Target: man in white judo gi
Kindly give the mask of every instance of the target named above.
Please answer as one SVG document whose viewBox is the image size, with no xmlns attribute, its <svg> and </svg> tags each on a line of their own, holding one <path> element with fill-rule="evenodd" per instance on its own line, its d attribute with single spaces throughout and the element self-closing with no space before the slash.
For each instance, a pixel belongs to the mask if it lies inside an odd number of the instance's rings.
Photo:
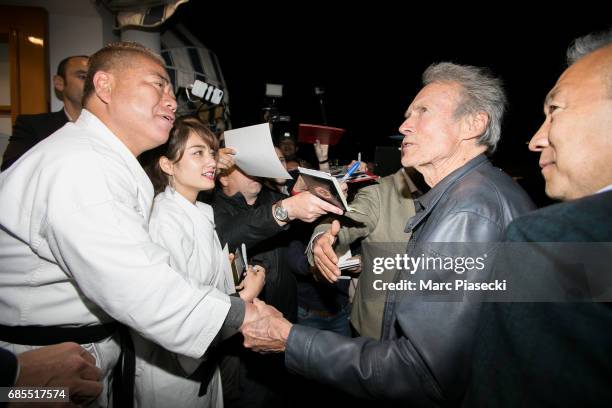
<svg viewBox="0 0 612 408">
<path fill-rule="evenodd" d="M 170 351 L 192 357 L 201 357 L 222 326 L 239 329 L 242 324 L 270 313 L 264 302 L 252 304 L 227 295 L 212 287 L 205 291 L 195 289 L 168 266 L 168 252 L 151 241 L 147 227 L 153 196 L 152 184 L 136 159 L 138 155 L 165 142 L 174 121 L 176 102 L 163 61 L 158 55 L 135 43 L 116 43 L 105 47 L 92 56 L 84 90 L 84 109 L 76 123 L 69 123 L 29 151 L 24 158 L 0 175 L 0 346 L 17 353 L 39 346 L 69 341 L 80 343 L 93 354 L 105 380 L 105 387 L 95 403 L 105 407 L 110 396 L 109 378 L 120 354 L 118 322 L 127 325 Z M 129 393 L 115 396 L 115 404 L 121 399 L 131 404 Z"/>
</svg>

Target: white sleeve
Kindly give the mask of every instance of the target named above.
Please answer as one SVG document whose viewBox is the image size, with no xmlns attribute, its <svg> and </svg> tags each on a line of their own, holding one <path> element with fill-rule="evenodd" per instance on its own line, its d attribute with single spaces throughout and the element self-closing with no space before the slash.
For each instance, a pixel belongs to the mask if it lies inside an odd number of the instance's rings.
<svg viewBox="0 0 612 408">
<path fill-rule="evenodd" d="M 170 351 L 192 357 L 201 357 L 223 324 L 224 318 L 211 319 L 211 316 L 225 316 L 230 307 L 229 297 L 214 288 L 205 293 L 192 287 L 168 265 L 168 252 L 151 240 L 144 218 L 138 212 L 138 203 L 132 192 L 116 176 L 107 181 L 104 163 L 77 163 L 63 167 L 55 175 L 54 187 L 48 190 L 46 222 L 41 232 L 58 264 L 68 274 L 73 276 L 83 294 L 114 318 Z M 88 184 L 83 186 L 84 172 Z M 73 172 L 81 172 L 78 177 L 73 177 Z"/>
</svg>

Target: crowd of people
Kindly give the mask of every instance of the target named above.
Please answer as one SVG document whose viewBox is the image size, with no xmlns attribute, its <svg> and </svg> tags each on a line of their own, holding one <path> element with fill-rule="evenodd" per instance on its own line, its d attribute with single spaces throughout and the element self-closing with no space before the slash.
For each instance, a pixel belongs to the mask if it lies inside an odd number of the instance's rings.
<svg viewBox="0 0 612 408">
<path fill-rule="evenodd" d="M 300 180 L 264 179 L 248 174 L 235 163 L 236 153 L 195 117 L 175 118 L 176 99 L 161 57 L 137 43 L 112 43 L 90 56 L 71 56 L 61 62 L 53 82 L 65 105 L 61 112 L 18 117 L 3 162 L 0 177 L 0 387 L 68 386 L 71 402 L 90 406 L 189 407 L 274 407 L 304 405 L 330 396 L 316 391 L 334 389 L 354 404 L 372 399 L 405 406 L 606 406 L 612 397 L 612 310 L 606 301 L 558 302 L 492 302 L 482 293 L 469 293 L 469 299 L 435 300 L 421 298 L 410 291 L 371 291 L 375 279 L 390 284 L 406 281 L 415 272 L 401 269 L 378 277 L 365 265 L 367 245 L 398 244 L 409 258 L 439 254 L 434 244 L 448 243 L 444 257 L 464 257 L 476 247 L 491 249 L 503 243 L 612 243 L 612 34 L 611 30 L 575 39 L 568 51 L 568 66 L 544 101 L 545 121 L 528 144 L 538 154 L 548 197 L 562 202 L 537 210 L 527 193 L 489 159 L 502 138 L 502 121 L 507 103 L 501 80 L 487 68 L 443 62 L 430 65 L 421 76 L 423 85 L 406 110 L 402 125 L 401 170 L 357 191 L 348 213 L 311 193 Z M 546 287 L 559 271 L 547 252 L 533 251 L 512 278 Z M 361 272 L 355 289 L 339 267 L 340 255 L 363 248 Z M 286 169 L 300 163 L 294 141 L 281 139 L 275 152 Z M 464 274 L 465 283 L 489 281 L 504 274 L 494 256 L 478 274 Z M 229 272 L 236 249 L 248 252 L 246 272 L 238 284 Z M 315 145 L 320 170 L 329 171 L 327 145 Z M 422 192 L 410 177 L 418 171 L 429 188 Z"/>
</svg>

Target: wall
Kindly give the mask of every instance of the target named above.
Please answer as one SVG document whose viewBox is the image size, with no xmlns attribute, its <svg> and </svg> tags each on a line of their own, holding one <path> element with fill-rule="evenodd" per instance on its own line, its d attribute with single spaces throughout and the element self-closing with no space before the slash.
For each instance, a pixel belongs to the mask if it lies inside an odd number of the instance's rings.
<svg viewBox="0 0 612 408">
<path fill-rule="evenodd" d="M 51 97 L 51 111 L 61 110 L 62 102 L 56 98 L 54 94 L 52 78 L 57 68 L 58 63 L 65 57 L 70 55 L 91 54 L 107 43 L 118 40 L 118 36 L 113 33 L 114 18 L 111 13 L 101 6 L 97 6 L 94 1 L 88 0 L 0 0 L 0 4 L 22 6 L 35 6 L 45 8 L 49 13 L 49 78 Z"/>
<path fill-rule="evenodd" d="M 114 16 L 102 6 L 96 4 L 91 0 L 0 0 L 0 5 L 5 5 L 41 7 L 47 10 L 49 14 L 49 73 L 51 111 L 56 111 L 62 108 L 62 103 L 55 95 L 52 78 L 60 61 L 68 55 L 89 55 L 110 42 L 116 41 L 120 38 L 114 32 Z M 0 161 L 6 147 L 11 131 L 10 119 L 0 120 Z"/>
</svg>

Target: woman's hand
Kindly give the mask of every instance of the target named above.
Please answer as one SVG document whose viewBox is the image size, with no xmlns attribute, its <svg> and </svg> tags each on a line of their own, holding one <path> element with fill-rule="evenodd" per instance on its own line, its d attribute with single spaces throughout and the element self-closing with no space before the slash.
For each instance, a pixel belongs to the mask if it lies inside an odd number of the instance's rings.
<svg viewBox="0 0 612 408">
<path fill-rule="evenodd" d="M 247 269 L 245 278 L 243 280 L 240 285 L 235 288 L 238 290 L 240 290 L 239 295 L 245 302 L 252 302 L 259 294 L 263 288 L 265 283 L 265 269 L 259 265 L 251 266 L 249 265 Z"/>
</svg>

